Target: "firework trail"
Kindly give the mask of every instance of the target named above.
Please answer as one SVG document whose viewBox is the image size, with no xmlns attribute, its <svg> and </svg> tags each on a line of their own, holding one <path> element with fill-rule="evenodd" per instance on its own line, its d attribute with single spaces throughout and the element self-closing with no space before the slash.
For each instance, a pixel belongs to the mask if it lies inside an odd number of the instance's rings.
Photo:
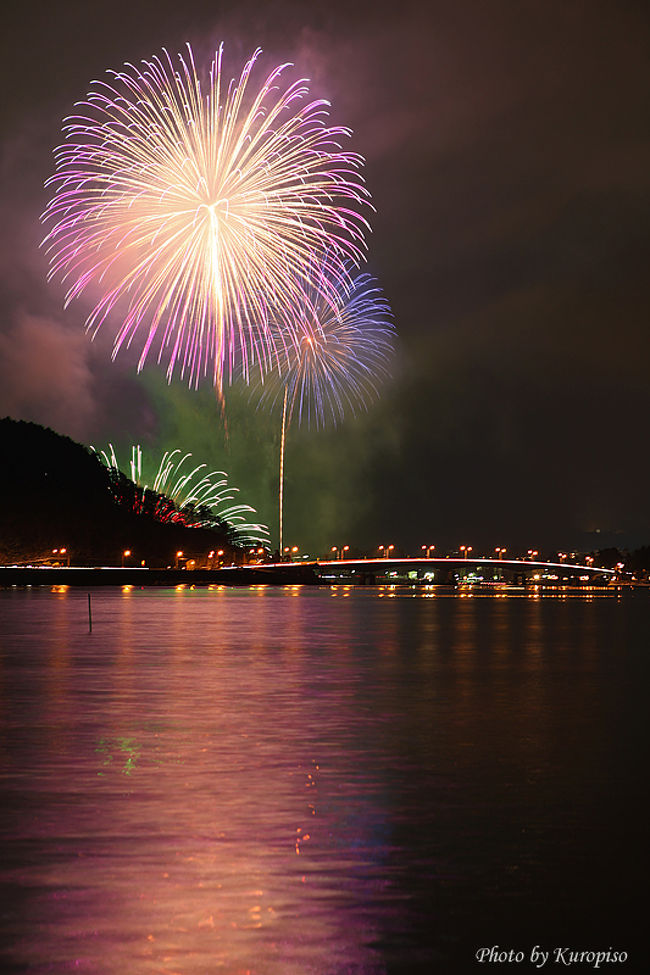
<svg viewBox="0 0 650 975">
<path fill-rule="evenodd" d="M 65 142 L 55 151 L 56 171 L 46 184 L 54 193 L 42 217 L 49 230 L 43 242 L 50 259 L 50 278 L 60 279 L 67 288 L 65 306 L 87 290 L 95 304 L 85 324 L 93 336 L 110 314 L 122 320 L 114 340 L 113 356 L 134 342 L 140 350 L 139 371 L 153 349 L 159 362 L 166 361 L 168 381 L 176 370 L 193 386 L 208 376 L 219 391 L 236 366 L 247 376 L 250 361 L 266 366 L 274 360 L 273 334 L 268 326 L 268 307 L 280 308 L 286 321 L 292 321 L 314 292 L 308 277 L 310 266 L 323 263 L 328 272 L 320 280 L 330 291 L 345 279 L 344 261 L 358 265 L 364 253 L 366 222 L 360 211 L 370 202 L 360 174 L 363 158 L 340 147 L 349 129 L 327 125 L 327 101 L 311 100 L 304 79 L 284 85 L 285 64 L 275 68 L 254 92 L 250 80 L 260 49 L 246 62 L 238 80 L 223 86 L 222 46 L 217 50 L 207 78 L 201 81 L 190 46 L 175 62 L 168 52 L 112 73 L 113 83 L 96 82 L 75 114 L 64 121 Z"/>
<path fill-rule="evenodd" d="M 192 456 L 191 452 L 184 454 L 178 449 L 163 454 L 151 484 L 147 483 L 143 473 L 143 451 L 140 445 L 133 445 L 131 451 L 131 458 L 128 468 L 130 480 L 139 490 L 128 497 L 137 514 L 149 509 L 157 520 L 167 523 L 177 523 L 187 527 L 214 527 L 216 520 L 229 530 L 231 541 L 243 545 L 267 543 L 269 534 L 266 526 L 248 521 L 248 516 L 257 512 L 247 504 L 232 504 L 239 489 L 228 485 L 227 475 L 220 471 L 208 471 L 206 464 L 186 467 Z M 110 443 L 108 451 L 95 452 L 115 478 L 115 489 L 121 495 L 120 475 L 124 473 L 118 462 L 113 445 Z"/>
</svg>

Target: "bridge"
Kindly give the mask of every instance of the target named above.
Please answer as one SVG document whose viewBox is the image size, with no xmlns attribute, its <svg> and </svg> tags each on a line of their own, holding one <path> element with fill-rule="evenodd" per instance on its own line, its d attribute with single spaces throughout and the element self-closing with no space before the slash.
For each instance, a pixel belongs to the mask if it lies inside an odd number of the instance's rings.
<svg viewBox="0 0 650 975">
<path fill-rule="evenodd" d="M 574 563 L 537 561 L 525 559 L 468 558 L 464 556 L 450 557 L 387 557 L 368 559 L 343 559 L 280 563 L 275 568 L 291 566 L 297 570 L 301 565 L 312 569 L 321 583 L 334 582 L 346 582 L 369 585 L 381 583 L 420 583 L 456 585 L 460 583 L 471 584 L 525 584 L 570 585 L 592 583 L 603 584 L 617 579 L 620 574 L 617 570 Z"/>
</svg>

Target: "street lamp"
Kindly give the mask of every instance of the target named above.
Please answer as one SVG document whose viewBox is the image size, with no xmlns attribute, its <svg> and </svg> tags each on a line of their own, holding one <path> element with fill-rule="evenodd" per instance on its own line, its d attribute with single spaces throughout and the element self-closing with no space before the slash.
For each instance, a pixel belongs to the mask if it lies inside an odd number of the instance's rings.
<svg viewBox="0 0 650 975">
<path fill-rule="evenodd" d="M 386 558 L 389 558 L 391 551 L 396 547 L 392 544 L 388 546 L 386 550 Z"/>
<path fill-rule="evenodd" d="M 341 549 L 340 558 L 342 559 L 346 558 L 345 553 L 349 551 L 349 545 L 346 545 Z"/>
<path fill-rule="evenodd" d="M 332 555 L 332 559 L 334 560 L 338 558 L 338 547 L 336 546 L 332 546 L 331 549 Z"/>
<path fill-rule="evenodd" d="M 505 553 L 506 553 L 507 549 L 504 547 L 496 547 L 495 550 L 498 559 L 503 559 Z"/>
<path fill-rule="evenodd" d="M 59 556 L 66 561 L 67 566 L 71 565 L 70 564 L 70 556 L 66 547 L 52 549 L 52 554 Z"/>
<path fill-rule="evenodd" d="M 208 554 L 208 568 L 210 569 L 214 568 L 214 561 L 216 557 L 218 563 L 218 567 L 221 567 L 222 565 L 224 550 L 221 549 L 217 551 L 211 550 Z"/>
<path fill-rule="evenodd" d="M 183 552 L 184 551 L 180 550 L 176 552 L 175 559 L 175 568 L 178 569 L 179 567 L 179 561 L 183 556 Z"/>
<path fill-rule="evenodd" d="M 122 551 L 122 556 L 121 563 L 123 569 L 125 565 L 125 559 L 131 556 L 132 553 L 130 549 L 126 549 Z"/>
<path fill-rule="evenodd" d="M 422 545 L 421 547 L 422 551 L 424 551 L 426 555 L 426 559 L 431 557 L 431 551 L 435 549 L 436 545 Z"/>
</svg>

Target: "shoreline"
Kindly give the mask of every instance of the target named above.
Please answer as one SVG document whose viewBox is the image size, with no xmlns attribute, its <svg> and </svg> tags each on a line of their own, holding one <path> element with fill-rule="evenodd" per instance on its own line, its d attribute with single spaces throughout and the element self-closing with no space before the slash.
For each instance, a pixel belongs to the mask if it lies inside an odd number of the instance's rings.
<svg viewBox="0 0 650 975">
<path fill-rule="evenodd" d="M 119 567 L 78 567 L 54 566 L 40 567 L 0 566 L 0 589 L 21 588 L 68 587 L 83 589 L 110 587 L 162 588 L 222 586 L 236 588 L 265 585 L 272 586 L 348 587 L 363 588 L 382 587 L 428 589 L 453 589 L 461 593 L 496 594 L 515 590 L 557 592 L 569 590 L 586 591 L 616 592 L 649 588 L 648 582 L 614 581 L 593 578 L 587 582 L 573 579 L 569 582 L 538 581 L 530 578 L 514 580 L 469 582 L 445 580 L 435 583 L 405 578 L 382 578 L 374 574 L 364 576 L 336 578 L 318 573 L 318 563 L 294 564 L 278 565 L 231 566 L 214 569 L 194 569 Z"/>
<path fill-rule="evenodd" d="M 262 584 L 277 585 L 317 585 L 321 582 L 311 566 L 256 566 L 238 566 L 216 569 L 165 569 L 122 567 L 0 567 L 0 587 L 59 586 L 63 585 L 84 588 L 108 586 L 171 587 L 181 584 L 202 585 L 224 585 L 236 587 Z"/>
</svg>

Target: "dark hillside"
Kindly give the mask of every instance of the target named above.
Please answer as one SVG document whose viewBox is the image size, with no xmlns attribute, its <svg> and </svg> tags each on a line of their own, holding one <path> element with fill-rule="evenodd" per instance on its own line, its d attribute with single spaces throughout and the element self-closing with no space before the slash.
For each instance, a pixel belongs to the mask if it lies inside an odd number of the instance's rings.
<svg viewBox="0 0 650 975">
<path fill-rule="evenodd" d="M 137 515 L 118 506 L 111 495 L 108 472 L 94 455 L 84 446 L 37 424 L 0 418 L 0 455 L 2 462 L 0 481 L 0 563 L 48 558 L 55 548 L 66 547 L 73 564 L 120 564 L 121 554 L 125 549 L 131 549 L 133 563 L 161 566 L 173 564 L 175 552 L 180 549 L 186 556 L 202 558 L 212 549 L 234 550 L 223 532 L 205 529 L 189 529 L 179 525 L 162 524 L 145 515 Z"/>
</svg>

